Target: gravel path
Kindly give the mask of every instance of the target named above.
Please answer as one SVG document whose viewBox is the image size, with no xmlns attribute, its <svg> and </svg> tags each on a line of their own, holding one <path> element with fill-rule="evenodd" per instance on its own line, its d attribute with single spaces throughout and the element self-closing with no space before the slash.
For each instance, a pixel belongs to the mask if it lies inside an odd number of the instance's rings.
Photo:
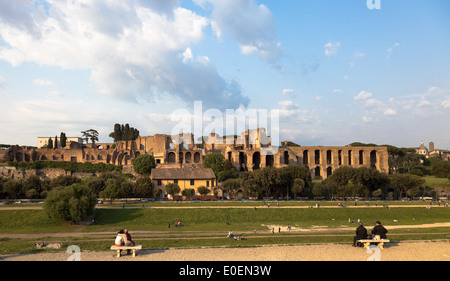
<svg viewBox="0 0 450 281">
<path fill-rule="evenodd" d="M 450 242 L 440 242 L 412 241 L 410 242 L 392 243 L 385 245 L 384 249 L 378 250 L 379 249 L 371 250 L 353 247 L 348 244 L 323 244 L 288 246 L 270 246 L 246 248 L 219 248 L 185 249 L 140 250 L 136 257 L 129 256 L 115 257 L 115 251 L 81 251 L 79 256 L 81 261 L 365 261 L 371 258 L 378 258 L 382 261 L 450 261 Z M 10 256 L 3 256 L 1 260 L 8 261 L 66 261 L 72 255 L 66 252 L 63 248 L 61 252 L 18 255 Z"/>
</svg>

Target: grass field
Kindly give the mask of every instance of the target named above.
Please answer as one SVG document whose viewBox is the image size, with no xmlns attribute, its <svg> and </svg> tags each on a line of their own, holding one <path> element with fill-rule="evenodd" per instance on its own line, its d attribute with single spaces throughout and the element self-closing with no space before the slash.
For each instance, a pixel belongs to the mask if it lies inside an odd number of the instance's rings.
<svg viewBox="0 0 450 281">
<path fill-rule="evenodd" d="M 209 202 L 195 203 L 152 203 L 152 208 L 131 208 L 129 204 L 124 208 L 97 208 L 95 217 L 97 224 L 88 226 L 71 225 L 64 223 L 51 221 L 43 210 L 5 209 L 0 211 L 0 247 L 2 254 L 10 253 L 42 251 L 34 248 L 35 241 L 59 242 L 66 246 L 73 244 L 82 245 L 83 249 L 102 250 L 108 249 L 119 229 L 128 228 L 133 233 L 146 232 L 135 237 L 145 248 L 200 247 L 224 246 L 229 247 L 255 246 L 266 244 L 332 243 L 351 243 L 358 218 L 363 220 L 369 230 L 379 219 L 389 231 L 390 238 L 396 240 L 433 239 L 449 239 L 450 227 L 420 228 L 412 227 L 417 225 L 450 222 L 450 207 L 434 207 L 428 210 L 425 206 L 415 207 L 410 206 L 397 207 L 391 202 L 391 208 L 375 207 L 344 208 L 326 207 L 326 205 L 337 206 L 337 202 L 321 202 L 321 208 L 302 208 L 286 207 L 288 202 L 282 202 L 281 207 L 276 207 L 276 203 L 272 202 L 271 207 L 262 207 L 262 202 Z M 229 230 L 245 238 L 238 244 L 231 239 L 224 239 Z M 278 228 L 273 235 L 269 226 L 283 226 L 282 232 L 278 234 Z M 291 225 L 294 229 L 311 230 L 302 232 L 285 230 L 287 225 Z M 182 221 L 185 227 L 174 227 L 174 221 Z M 49 233 L 58 233 L 57 237 L 49 237 Z M 33 238 L 22 237 L 25 234 L 33 234 Z M 315 205 L 315 202 L 304 202 L 309 206 Z M 256 203 L 256 209 L 246 207 Z M 403 225 L 404 229 L 393 229 L 399 225 Z M 22 238 L 15 238 L 19 233 Z M 93 235 L 104 232 L 104 235 Z M 162 208 L 175 206 L 178 208 Z"/>
</svg>

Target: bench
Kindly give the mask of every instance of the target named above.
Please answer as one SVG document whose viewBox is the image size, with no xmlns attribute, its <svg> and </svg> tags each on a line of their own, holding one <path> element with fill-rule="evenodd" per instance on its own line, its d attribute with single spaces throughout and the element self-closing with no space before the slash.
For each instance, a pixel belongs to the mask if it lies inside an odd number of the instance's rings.
<svg viewBox="0 0 450 281">
<path fill-rule="evenodd" d="M 111 245 L 111 250 L 116 250 L 117 252 L 117 257 L 120 257 L 121 255 L 121 250 L 132 250 L 132 256 L 135 257 L 136 255 L 136 250 L 140 250 L 142 249 L 142 245 L 128 246 L 117 246 L 113 245 L 112 247 Z"/>
<path fill-rule="evenodd" d="M 382 249 L 384 249 L 383 248 L 384 243 L 387 243 L 391 241 L 387 239 L 361 239 L 356 241 L 364 244 L 364 248 L 368 248 L 371 243 L 377 243 L 379 248 Z"/>
</svg>

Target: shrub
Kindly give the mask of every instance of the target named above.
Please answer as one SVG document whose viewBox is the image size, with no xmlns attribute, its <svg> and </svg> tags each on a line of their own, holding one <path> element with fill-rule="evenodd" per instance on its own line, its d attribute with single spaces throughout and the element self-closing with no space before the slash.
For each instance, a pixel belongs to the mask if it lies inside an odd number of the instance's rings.
<svg viewBox="0 0 450 281">
<path fill-rule="evenodd" d="M 93 214 L 96 202 L 96 198 L 92 196 L 88 187 L 78 183 L 59 189 L 55 189 L 49 192 L 44 204 L 44 209 L 49 217 L 55 220 L 74 221 L 81 221 L 85 216 Z"/>
</svg>

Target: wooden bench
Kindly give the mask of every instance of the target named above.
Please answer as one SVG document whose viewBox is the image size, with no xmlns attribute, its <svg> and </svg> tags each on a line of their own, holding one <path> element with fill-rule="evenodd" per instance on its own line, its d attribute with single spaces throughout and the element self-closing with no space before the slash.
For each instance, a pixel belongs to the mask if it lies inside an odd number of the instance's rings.
<svg viewBox="0 0 450 281">
<path fill-rule="evenodd" d="M 361 239 L 356 241 L 364 244 L 364 248 L 368 248 L 369 247 L 371 243 L 377 243 L 379 248 L 382 249 L 383 249 L 384 242 L 385 243 L 387 243 L 391 241 L 387 239 Z"/>
<path fill-rule="evenodd" d="M 121 255 L 121 250 L 132 250 L 132 256 L 135 257 L 136 255 L 136 250 L 140 250 L 142 249 L 142 245 L 128 246 L 117 246 L 113 245 L 112 247 L 111 245 L 111 250 L 116 250 L 117 252 L 117 257 L 120 257 Z"/>
</svg>

